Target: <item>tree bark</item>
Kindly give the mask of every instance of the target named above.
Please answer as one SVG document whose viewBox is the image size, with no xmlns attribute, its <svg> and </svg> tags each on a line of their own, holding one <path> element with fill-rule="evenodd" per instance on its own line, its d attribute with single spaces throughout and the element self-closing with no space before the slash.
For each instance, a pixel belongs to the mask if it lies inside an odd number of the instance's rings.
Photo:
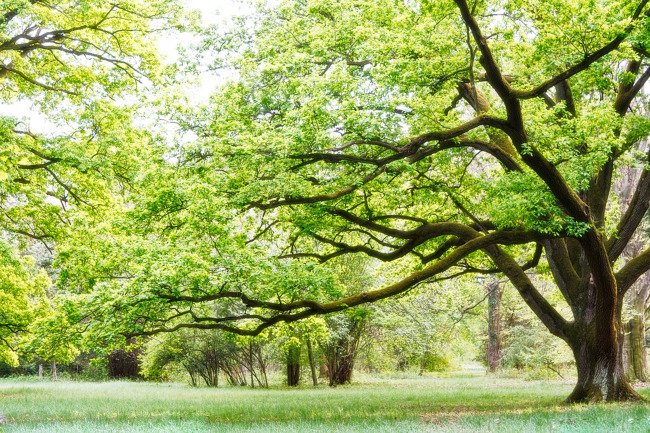
<svg viewBox="0 0 650 433">
<path fill-rule="evenodd" d="M 604 353 L 592 344 L 586 342 L 576 343 L 572 348 L 576 360 L 578 379 L 575 388 L 566 400 L 567 403 L 615 401 L 634 401 L 643 399 L 630 385 L 623 371 L 621 357 L 614 353 Z"/>
<path fill-rule="evenodd" d="M 605 317 L 594 309 L 588 308 L 582 318 L 593 318 L 588 322 L 582 320 L 576 322 L 568 342 L 573 352 L 576 362 L 578 378 L 575 388 L 566 400 L 567 403 L 586 402 L 623 401 L 634 401 L 643 399 L 630 385 L 624 373 L 622 354 L 618 341 L 623 338 L 622 323 L 613 316 Z M 603 334 L 613 335 L 615 340 L 613 344 L 602 338 Z"/>
<path fill-rule="evenodd" d="M 641 287 L 633 287 L 630 294 L 631 298 L 630 301 L 633 312 L 633 316 L 628 321 L 625 326 L 626 333 L 625 356 L 626 354 L 625 364 L 627 375 L 629 379 L 644 382 L 648 382 L 645 340 L 645 309 L 650 291 L 650 285 L 647 284 L 647 278 L 643 278 L 638 282 L 643 283 Z"/>
<path fill-rule="evenodd" d="M 500 314 L 501 301 L 503 292 L 503 288 L 498 281 L 493 281 L 488 284 L 488 335 L 487 360 L 489 372 L 494 372 L 501 367 L 501 337 Z"/>
<path fill-rule="evenodd" d="M 340 356 L 334 353 L 329 360 L 330 382 L 330 386 L 340 385 L 351 382 L 355 359 L 356 357 L 356 353 L 351 353 Z"/>
<path fill-rule="evenodd" d="M 646 349 L 644 345 L 645 341 L 645 335 L 644 322 L 641 317 L 635 316 L 628 321 L 626 325 L 626 335 L 628 339 L 628 343 L 626 347 L 628 351 L 627 356 L 628 365 L 627 372 L 629 379 L 644 382 L 648 382 L 647 372 Z"/>
<path fill-rule="evenodd" d="M 298 386 L 300 381 L 300 347 L 291 347 L 287 354 L 287 386 Z"/>
<path fill-rule="evenodd" d="M 318 380 L 315 365 L 313 354 L 313 350 L 310 338 L 311 337 L 307 336 L 306 341 L 310 366 L 312 377 L 313 385 L 316 386 L 318 385 Z"/>
</svg>

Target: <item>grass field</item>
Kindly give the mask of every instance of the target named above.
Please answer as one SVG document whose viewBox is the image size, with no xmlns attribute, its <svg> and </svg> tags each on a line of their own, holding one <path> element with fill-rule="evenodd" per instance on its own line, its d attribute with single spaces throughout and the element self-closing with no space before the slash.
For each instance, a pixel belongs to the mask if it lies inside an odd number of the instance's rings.
<svg viewBox="0 0 650 433">
<path fill-rule="evenodd" d="M 0 432 L 207 432 L 480 432 L 650 432 L 650 404 L 575 405 L 567 406 L 560 404 L 573 388 L 569 383 L 513 380 L 481 376 L 459 376 L 447 378 L 423 377 L 366 382 L 337 388 L 304 386 L 298 389 L 192 388 L 182 384 L 160 384 L 129 382 L 105 382 L 101 383 L 33 381 L 29 380 L 0 380 L 0 414 L 6 418 Z M 650 399 L 650 388 L 639 390 Z"/>
</svg>

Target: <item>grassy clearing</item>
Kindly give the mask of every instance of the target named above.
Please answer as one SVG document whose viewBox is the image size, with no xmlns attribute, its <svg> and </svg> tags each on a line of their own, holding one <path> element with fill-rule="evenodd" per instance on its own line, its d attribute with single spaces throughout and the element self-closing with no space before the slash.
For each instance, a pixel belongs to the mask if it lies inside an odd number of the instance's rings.
<svg viewBox="0 0 650 433">
<path fill-rule="evenodd" d="M 506 432 L 650 432 L 650 406 L 642 404 L 564 406 L 559 404 L 572 388 L 570 384 L 559 382 L 530 382 L 481 376 L 459 376 L 447 378 L 424 377 L 384 381 L 331 388 L 323 386 L 316 389 L 307 386 L 297 389 L 193 388 L 180 384 L 160 384 L 125 382 L 86 383 L 76 382 L 49 382 L 0 380 L 0 414 L 8 418 L 0 432 L 113 432 L 118 431 L 141 432 L 305 432 L 328 431 L 363 432 L 468 432 L 483 431 Z M 650 399 L 650 390 L 641 389 L 644 395 Z"/>
</svg>

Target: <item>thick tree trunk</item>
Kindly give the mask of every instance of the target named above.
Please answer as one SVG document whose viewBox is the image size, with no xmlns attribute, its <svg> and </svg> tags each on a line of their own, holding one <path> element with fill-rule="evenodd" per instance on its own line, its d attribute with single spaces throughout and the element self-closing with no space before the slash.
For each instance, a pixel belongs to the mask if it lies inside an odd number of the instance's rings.
<svg viewBox="0 0 650 433">
<path fill-rule="evenodd" d="M 287 382 L 288 386 L 298 386 L 300 379 L 300 365 L 297 363 L 287 363 Z"/>
<path fill-rule="evenodd" d="M 601 319 L 596 317 L 591 325 L 575 326 L 582 332 L 577 332 L 569 343 L 574 355 L 576 362 L 578 378 L 575 388 L 565 401 L 569 403 L 582 402 L 592 402 L 642 400 L 641 396 L 631 387 L 624 373 L 621 351 L 618 344 L 604 344 L 599 334 L 607 328 L 608 323 L 602 323 L 597 328 L 594 323 Z M 610 321 L 612 332 L 618 336 L 617 327 L 615 321 Z"/>
<path fill-rule="evenodd" d="M 498 281 L 494 281 L 488 284 L 488 335 L 487 360 L 489 372 L 494 372 L 501 367 L 501 337 L 500 314 L 501 301 L 503 292 L 503 288 Z"/>
<path fill-rule="evenodd" d="M 618 285 L 605 248 L 602 234 L 595 230 L 587 232 L 580 241 L 586 266 L 582 268 L 583 275 L 590 278 L 578 291 L 567 291 L 571 298 L 575 320 L 566 336 L 566 340 L 573 352 L 576 361 L 578 376 L 577 384 L 566 402 L 594 402 L 639 400 L 643 399 L 630 385 L 623 368 L 622 345 L 624 334 L 621 318 L 621 309 L 622 299 L 619 300 Z"/>
</svg>

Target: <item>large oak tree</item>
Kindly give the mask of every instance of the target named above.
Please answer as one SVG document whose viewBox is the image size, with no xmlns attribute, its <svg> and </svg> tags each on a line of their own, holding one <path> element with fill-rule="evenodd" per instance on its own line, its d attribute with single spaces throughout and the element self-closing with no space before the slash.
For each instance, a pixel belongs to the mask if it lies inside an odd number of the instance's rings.
<svg viewBox="0 0 650 433">
<path fill-rule="evenodd" d="M 116 253 L 93 259 L 95 272 L 106 277 L 100 285 L 93 278 L 95 314 L 118 321 L 122 333 L 143 335 L 185 328 L 216 328 L 253 335 L 274 324 L 337 311 L 404 293 L 424 282 L 473 273 L 503 274 L 549 330 L 572 347 L 579 379 L 568 401 L 608 401 L 640 398 L 625 378 L 621 363 L 621 305 L 627 289 L 650 268 L 650 249 L 626 261 L 620 257 L 650 206 L 650 174 L 647 154 L 636 151 L 649 132 L 643 89 L 650 74 L 648 0 L 476 0 L 394 0 L 292 1 L 257 13 L 231 30 L 207 35 L 205 46 L 218 50 L 213 57 L 230 77 L 204 109 L 178 111 L 175 119 L 195 134 L 142 176 L 139 190 L 129 198 L 139 206 L 125 214 L 118 235 L 95 242 L 95 247 L 125 254 L 119 261 Z M 329 276 L 344 255 L 361 254 L 388 264 L 373 288 L 348 296 Z M 633 197 L 620 213 L 616 195 L 610 193 L 619 166 L 643 166 Z M 568 318 L 541 294 L 529 274 L 532 270 L 550 273 L 572 313 Z M 89 266 L 88 256 L 69 256 L 69 265 Z M 68 284 L 88 284 L 81 273 L 69 277 Z"/>
</svg>

